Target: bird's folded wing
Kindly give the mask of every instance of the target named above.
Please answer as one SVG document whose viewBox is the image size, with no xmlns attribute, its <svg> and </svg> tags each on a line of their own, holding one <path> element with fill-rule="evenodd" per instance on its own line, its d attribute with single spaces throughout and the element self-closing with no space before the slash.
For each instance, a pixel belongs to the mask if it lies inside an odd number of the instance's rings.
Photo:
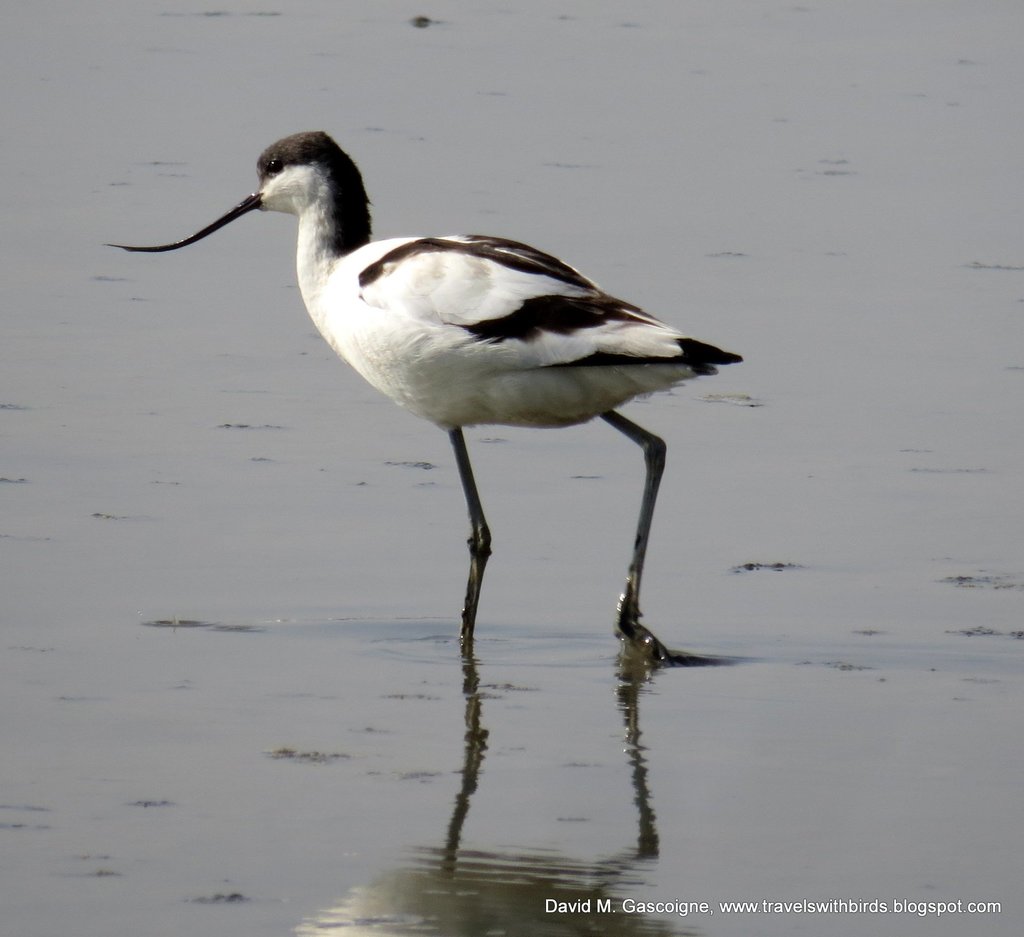
<svg viewBox="0 0 1024 937">
<path fill-rule="evenodd" d="M 514 348 L 521 366 L 567 365 L 597 356 L 641 361 L 679 359 L 685 357 L 679 342 L 684 336 L 638 308 L 608 295 L 572 268 L 553 257 L 515 241 L 471 236 L 415 239 L 393 249 L 360 272 L 361 299 L 369 305 L 459 331 L 464 340 L 503 345 L 507 352 Z"/>
</svg>

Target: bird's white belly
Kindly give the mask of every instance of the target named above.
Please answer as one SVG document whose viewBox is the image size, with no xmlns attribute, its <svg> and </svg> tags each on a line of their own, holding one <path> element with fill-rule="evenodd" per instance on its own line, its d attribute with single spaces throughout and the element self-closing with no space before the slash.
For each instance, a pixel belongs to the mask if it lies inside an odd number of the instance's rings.
<svg viewBox="0 0 1024 937">
<path fill-rule="evenodd" d="M 547 427 L 567 426 L 588 420 L 637 396 L 668 388 L 693 375 L 689 368 L 657 365 L 640 365 L 620 367 L 524 367 L 514 348 L 479 341 L 451 327 L 378 321 L 372 313 L 354 310 L 344 329 L 321 329 L 334 350 L 374 387 L 411 412 L 446 429 L 477 424 L 496 424 Z"/>
</svg>

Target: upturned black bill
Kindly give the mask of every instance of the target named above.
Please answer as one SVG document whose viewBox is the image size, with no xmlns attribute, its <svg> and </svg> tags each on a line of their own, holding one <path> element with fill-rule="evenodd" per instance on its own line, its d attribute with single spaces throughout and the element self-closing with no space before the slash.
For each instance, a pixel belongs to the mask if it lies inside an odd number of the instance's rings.
<svg viewBox="0 0 1024 937">
<path fill-rule="evenodd" d="M 194 234 L 181 240 L 168 244 L 152 246 L 132 246 L 120 244 L 109 244 L 105 245 L 116 247 L 133 252 L 162 252 L 174 250 L 187 246 L 204 238 L 250 211 L 260 208 L 261 204 L 261 194 L 253 193 L 222 217 Z"/>
</svg>

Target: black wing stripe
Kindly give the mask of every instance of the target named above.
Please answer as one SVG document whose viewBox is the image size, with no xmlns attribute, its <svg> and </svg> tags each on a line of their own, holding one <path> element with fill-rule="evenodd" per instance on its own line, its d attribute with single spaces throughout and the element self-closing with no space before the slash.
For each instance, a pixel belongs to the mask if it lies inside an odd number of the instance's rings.
<svg viewBox="0 0 1024 937">
<path fill-rule="evenodd" d="M 424 238 L 409 242 L 390 251 L 382 257 L 362 270 L 359 275 L 359 283 L 361 288 L 365 288 L 387 273 L 389 267 L 417 254 L 442 251 L 451 249 L 451 243 L 435 238 Z"/>
<path fill-rule="evenodd" d="M 362 270 L 359 276 L 360 287 L 365 288 L 387 273 L 391 267 L 416 254 L 447 251 L 482 258 L 520 272 L 545 276 L 584 289 L 595 289 L 594 285 L 571 267 L 551 256 L 519 242 L 498 238 L 474 235 L 463 241 L 448 240 L 443 238 L 421 238 L 399 246 Z"/>
<path fill-rule="evenodd" d="M 526 299 L 518 309 L 505 316 L 464 325 L 465 329 L 482 341 L 499 342 L 509 339 L 529 340 L 544 332 L 565 335 L 595 327 L 612 320 L 624 321 L 635 318 L 626 305 L 609 297 L 571 297 L 547 295 Z"/>
<path fill-rule="evenodd" d="M 594 284 L 573 268 L 551 255 L 518 241 L 482 235 L 469 235 L 465 246 L 473 253 L 522 272 L 544 275 L 584 289 L 595 289 Z"/>
</svg>

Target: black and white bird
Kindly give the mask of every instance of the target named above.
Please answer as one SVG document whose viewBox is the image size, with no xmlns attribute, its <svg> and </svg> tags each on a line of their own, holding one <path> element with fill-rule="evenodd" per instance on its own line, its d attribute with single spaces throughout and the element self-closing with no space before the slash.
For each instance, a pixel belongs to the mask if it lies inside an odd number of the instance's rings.
<svg viewBox="0 0 1024 937">
<path fill-rule="evenodd" d="M 715 374 L 716 366 L 739 362 L 741 357 L 685 335 L 635 306 L 611 296 L 566 263 L 523 243 L 490 236 L 403 237 L 372 241 L 369 203 L 360 172 L 350 157 L 324 132 L 303 132 L 269 145 L 257 161 L 259 189 L 221 218 L 183 241 L 151 247 L 112 245 L 131 251 L 166 251 L 188 246 L 254 209 L 291 213 L 298 218 L 297 275 L 304 302 L 317 328 L 334 350 L 372 385 L 405 408 L 449 433 L 469 511 L 471 565 L 461 625 L 462 648 L 471 648 L 481 584 L 492 544 L 463 436 L 463 427 L 482 424 L 546 427 L 570 426 L 599 417 L 643 448 L 646 474 L 632 561 L 618 607 L 617 630 L 625 642 L 655 662 L 684 664 L 704 659 L 669 651 L 640 621 L 639 592 L 646 549 L 666 448 L 662 440 L 615 411 L 634 397 L 668 389 L 695 376 Z"/>
</svg>

